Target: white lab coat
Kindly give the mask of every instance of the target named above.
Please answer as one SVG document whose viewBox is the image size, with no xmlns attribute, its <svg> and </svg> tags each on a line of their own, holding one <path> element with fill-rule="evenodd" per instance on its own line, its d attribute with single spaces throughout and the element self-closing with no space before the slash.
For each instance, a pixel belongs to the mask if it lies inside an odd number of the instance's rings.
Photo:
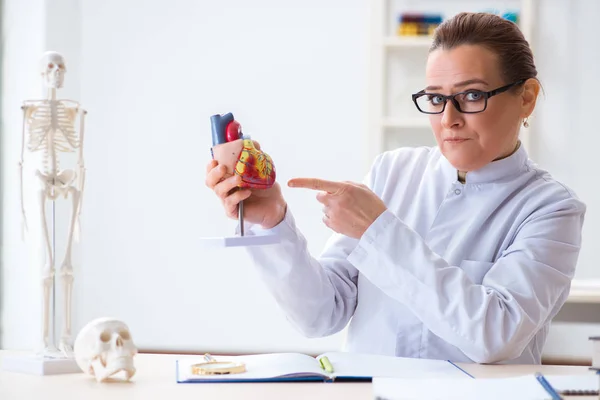
<svg viewBox="0 0 600 400">
<path fill-rule="evenodd" d="M 582 228 L 586 207 L 569 188 L 558 182 L 528 159 L 525 148 L 521 146 L 513 155 L 467 174 L 465 184 L 459 183 L 456 171 L 437 148 L 403 148 L 383 153 L 377 157 L 365 182 L 389 207 L 368 229 L 359 240 L 334 233 L 319 258 L 315 258 L 308 252 L 305 239 L 297 228 L 290 207 L 282 223 L 270 230 L 282 236 L 281 244 L 249 247 L 248 251 L 270 291 L 293 325 L 308 337 L 326 336 L 342 330 L 348 323 L 347 351 L 479 363 L 539 363 L 550 322 L 567 298 L 580 250 Z M 248 226 L 248 235 L 262 230 L 257 226 Z"/>
</svg>

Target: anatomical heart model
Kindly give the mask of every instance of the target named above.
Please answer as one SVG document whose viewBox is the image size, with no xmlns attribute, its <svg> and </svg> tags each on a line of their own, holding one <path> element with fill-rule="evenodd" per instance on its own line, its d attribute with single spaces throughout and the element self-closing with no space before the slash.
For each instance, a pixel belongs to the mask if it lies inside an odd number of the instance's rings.
<svg viewBox="0 0 600 400">
<path fill-rule="evenodd" d="M 227 167 L 229 175 L 237 174 L 241 176 L 240 188 L 249 188 L 253 190 L 267 189 L 272 187 L 276 179 L 276 171 L 272 158 L 266 153 L 256 147 L 250 136 L 243 134 L 240 123 L 235 120 L 232 113 L 211 115 L 212 142 L 211 154 L 218 163 Z M 226 247 L 271 244 L 279 241 L 279 237 L 272 234 L 251 235 L 245 236 L 244 225 L 244 205 L 242 200 L 239 204 L 239 222 L 240 236 L 217 238 L 207 238 L 215 244 Z"/>
<path fill-rule="evenodd" d="M 260 189 L 269 188 L 274 184 L 276 176 L 275 167 L 271 158 L 268 154 L 257 149 L 251 139 L 243 135 L 240 123 L 236 121 L 231 113 L 223 115 L 215 115 L 211 117 L 213 146 L 212 149 L 214 159 L 227 166 L 230 173 L 234 173 L 242 177 L 242 182 L 239 187 L 246 188 L 255 188 Z"/>
</svg>

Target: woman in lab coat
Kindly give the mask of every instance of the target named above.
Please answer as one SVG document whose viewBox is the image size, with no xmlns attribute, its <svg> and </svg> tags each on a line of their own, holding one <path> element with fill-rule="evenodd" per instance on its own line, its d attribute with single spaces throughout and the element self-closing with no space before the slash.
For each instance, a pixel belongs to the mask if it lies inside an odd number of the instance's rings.
<svg viewBox="0 0 600 400">
<path fill-rule="evenodd" d="M 297 178 L 287 182 L 290 187 L 314 189 L 324 208 L 323 223 L 336 232 L 318 259 L 312 256 L 278 185 L 264 191 L 233 190 L 239 183 L 239 176 L 226 177 L 225 168 L 212 161 L 207 167 L 206 185 L 215 191 L 229 216 L 236 219 L 239 200 L 244 200 L 245 221 L 251 224 L 246 235 L 261 230 L 275 230 L 281 237 L 281 244 L 247 248 L 269 289 L 290 320 L 305 336 L 318 337 L 333 334 L 348 326 L 347 351 L 479 363 L 539 363 L 551 320 L 566 301 L 580 251 L 582 226 L 586 207 L 571 190 L 532 162 L 518 139 L 519 130 L 533 111 L 540 88 L 531 49 L 515 24 L 491 14 L 462 13 L 444 22 L 435 33 L 426 68 L 426 88 L 412 96 L 416 107 L 429 116 L 437 147 L 401 148 L 378 155 L 364 183 L 333 182 L 312 178 Z"/>
</svg>

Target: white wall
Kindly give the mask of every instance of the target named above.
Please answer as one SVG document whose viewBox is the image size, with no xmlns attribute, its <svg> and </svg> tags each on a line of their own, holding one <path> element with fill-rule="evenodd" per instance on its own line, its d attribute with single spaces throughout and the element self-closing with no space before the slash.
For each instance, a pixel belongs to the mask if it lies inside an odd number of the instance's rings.
<svg viewBox="0 0 600 400">
<path fill-rule="evenodd" d="M 533 121 L 533 156 L 539 164 L 551 171 L 556 177 L 574 189 L 580 197 L 588 206 L 584 228 L 583 244 L 577 274 L 578 279 L 600 278 L 600 256 L 596 250 L 596 243 L 600 237 L 600 214 L 597 209 L 600 202 L 600 187 L 593 183 L 598 181 L 596 174 L 597 149 L 600 144 L 597 122 L 598 109 L 595 99 L 600 87 L 597 72 L 600 66 L 600 46 L 595 37 L 595 21 L 593 17 L 600 12 L 600 3 L 594 0 L 567 1 L 551 0 L 544 2 L 544 6 L 539 8 L 539 17 L 536 25 L 534 49 L 544 93 Z M 541 23 L 546 20 L 552 23 Z"/>
<path fill-rule="evenodd" d="M 233 221 L 226 221 L 218 202 L 204 186 L 204 168 L 209 159 L 210 133 L 209 115 L 232 110 L 247 132 L 253 135 L 275 159 L 280 183 L 299 175 L 315 175 L 331 179 L 361 179 L 368 161 L 360 149 L 366 125 L 367 97 L 367 0 L 285 3 L 274 0 L 201 2 L 171 1 L 168 7 L 161 1 L 5 0 L 6 44 L 3 48 L 2 155 L 2 306 L 3 348 L 32 348 L 38 339 L 39 314 L 38 265 L 28 263 L 27 248 L 19 239 L 17 163 L 20 143 L 21 100 L 41 96 L 36 60 L 43 50 L 53 48 L 66 54 L 69 67 L 63 96 L 80 100 L 88 110 L 85 147 L 87 174 L 83 216 L 83 239 L 75 254 L 75 332 L 92 317 L 114 315 L 130 323 L 140 347 L 150 349 L 204 351 L 262 351 L 293 350 L 315 352 L 337 347 L 343 338 L 304 339 L 290 327 L 239 249 L 223 251 L 200 249 L 201 237 L 232 234 Z M 593 243 L 600 234 L 600 218 L 596 212 L 600 191 L 593 183 L 595 152 L 598 142 L 595 123 L 599 49 L 592 30 L 600 5 L 593 0 L 570 1 L 544 0 L 536 22 L 534 48 L 545 95 L 532 122 L 532 157 L 569 185 L 589 204 L 578 278 L 598 277 Z M 313 193 L 283 189 L 315 255 L 330 233 L 320 223 L 321 211 Z M 549 355 L 586 354 L 586 334 L 600 331 L 596 325 L 558 324 L 552 329 L 548 342 Z M 231 297 L 216 303 L 211 296 L 226 292 Z M 68 214 L 67 204 L 58 204 L 58 217 Z M 64 247 L 64 235 L 58 232 L 57 249 Z M 31 323 L 37 330 L 24 328 Z"/>
<path fill-rule="evenodd" d="M 597 22 L 595 18 L 600 12 L 600 3 L 595 0 L 564 1 L 560 0 L 543 0 L 543 7 L 539 7 L 535 32 L 534 49 L 540 77 L 545 93 L 540 99 L 535 117 L 532 121 L 532 157 L 575 191 L 588 206 L 583 232 L 583 245 L 577 269 L 576 279 L 600 279 L 600 256 L 597 250 L 600 237 L 600 188 L 597 183 L 597 150 L 600 146 L 600 138 L 597 120 L 599 111 L 596 97 L 600 90 L 600 80 L 596 77 L 600 67 L 600 46 L 597 41 L 595 29 Z M 554 322 L 547 341 L 545 354 L 561 359 L 568 358 L 589 359 L 592 349 L 588 337 L 600 334 L 600 311 L 595 319 L 589 319 L 589 306 L 572 304 Z"/>
<path fill-rule="evenodd" d="M 294 350 L 316 352 L 339 347 L 341 334 L 320 340 L 303 338 L 289 325 L 240 249 L 210 250 L 200 248 L 201 237 L 233 234 L 234 221 L 227 221 L 215 196 L 204 185 L 205 166 L 210 158 L 210 114 L 232 111 L 247 133 L 253 135 L 274 158 L 281 184 L 294 176 L 318 176 L 329 179 L 362 179 L 367 161 L 359 148 L 366 123 L 367 1 L 336 0 L 324 5 L 316 0 L 291 5 L 274 0 L 201 2 L 187 1 L 136 1 L 80 2 L 78 23 L 62 20 L 61 9 L 73 9 L 64 1 L 46 15 L 55 28 L 68 22 L 72 35 L 54 36 L 53 49 L 68 52 L 67 62 L 77 73 L 67 73 L 65 89 L 89 110 L 85 133 L 86 189 L 84 194 L 82 243 L 76 248 L 74 322 L 76 331 L 94 316 L 113 315 L 128 322 L 141 349 L 201 351 L 255 351 Z M 330 233 L 321 223 L 321 209 L 313 193 L 283 189 L 313 252 L 318 253 Z M 32 338 L 19 336 L 15 315 L 6 315 L 2 325 L 11 328 L 2 345 L 10 348 L 31 346 Z M 6 194 L 15 192 L 15 175 L 6 171 Z M 13 111 L 11 130 L 16 128 L 15 101 L 5 101 L 6 115 Z M 23 254 L 4 253 L 5 263 L 17 262 Z M 65 235 L 57 232 L 58 267 Z M 57 217 L 68 216 L 68 203 L 58 204 Z M 14 232 L 17 219 L 6 221 L 5 232 Z M 5 202 L 5 215 L 17 210 L 14 202 Z M 35 82 L 37 75 L 30 70 L 24 80 Z M 15 89 L 13 98 L 21 100 L 25 93 Z M 27 55 L 35 61 L 40 48 Z M 9 302 L 18 296 L 7 292 Z"/>
<path fill-rule="evenodd" d="M 45 4 L 44 0 L 28 0 L 10 1 L 4 0 L 2 41 L 0 47 L 2 54 L 2 77 L 1 144 L 0 170 L 2 183 L 2 217 L 0 293 L 1 316 L 0 325 L 0 341 L 9 345 L 37 345 L 41 325 L 39 280 L 37 267 L 27 255 L 28 250 L 21 238 L 21 227 L 20 200 L 18 188 L 18 164 L 20 155 L 22 114 L 20 107 L 23 100 L 38 97 L 42 94 L 40 82 L 38 78 L 38 57 L 44 50 L 46 19 Z M 25 328 L 30 323 L 33 329 Z"/>
</svg>

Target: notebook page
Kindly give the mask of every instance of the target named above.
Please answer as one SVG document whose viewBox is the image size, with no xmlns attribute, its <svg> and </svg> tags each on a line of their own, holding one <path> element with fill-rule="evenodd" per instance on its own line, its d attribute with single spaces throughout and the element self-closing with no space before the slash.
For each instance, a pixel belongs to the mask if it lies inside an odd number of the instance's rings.
<svg viewBox="0 0 600 400">
<path fill-rule="evenodd" d="M 327 356 L 334 369 L 333 376 L 340 377 L 374 377 L 376 376 L 387 377 L 422 378 L 427 377 L 447 377 L 472 379 L 471 377 L 448 361 L 397 357 L 355 353 L 341 352 L 329 352 L 320 356 Z"/>
<path fill-rule="evenodd" d="M 544 376 L 546 379 L 554 389 L 560 392 L 567 391 L 598 391 L 600 387 L 600 377 L 591 371 L 589 374 L 575 375 L 552 375 Z"/>
<path fill-rule="evenodd" d="M 242 356 L 211 356 L 218 361 L 226 361 L 243 362 L 246 366 L 246 372 L 242 373 L 222 375 L 194 375 L 191 371 L 191 365 L 193 364 L 205 362 L 201 355 L 197 359 L 191 358 L 182 359 L 178 360 L 178 381 L 244 380 L 270 379 L 280 377 L 319 375 L 325 376 L 324 372 L 321 368 L 319 362 L 310 356 L 298 353 L 273 353 L 271 354 L 248 355 Z"/>
<path fill-rule="evenodd" d="M 373 378 L 373 390 L 374 398 L 378 400 L 421 399 L 432 400 L 477 400 L 481 399 L 492 400 L 534 400 L 538 399 L 543 400 L 550 399 L 549 395 L 533 375 L 527 375 L 519 377 L 475 379 L 462 380 L 447 378 L 432 378 L 418 379 L 394 378 Z M 580 376 L 544 376 L 558 392 L 563 389 L 598 389 L 598 377 L 593 375 L 582 375 Z"/>
<path fill-rule="evenodd" d="M 373 383 L 374 398 L 378 400 L 408 400 L 412 399 L 435 400 L 504 400 L 508 399 L 515 400 L 549 400 L 548 394 L 532 375 L 523 377 L 490 379 L 453 379 L 447 378 L 429 379 L 410 379 L 374 378 Z"/>
</svg>

